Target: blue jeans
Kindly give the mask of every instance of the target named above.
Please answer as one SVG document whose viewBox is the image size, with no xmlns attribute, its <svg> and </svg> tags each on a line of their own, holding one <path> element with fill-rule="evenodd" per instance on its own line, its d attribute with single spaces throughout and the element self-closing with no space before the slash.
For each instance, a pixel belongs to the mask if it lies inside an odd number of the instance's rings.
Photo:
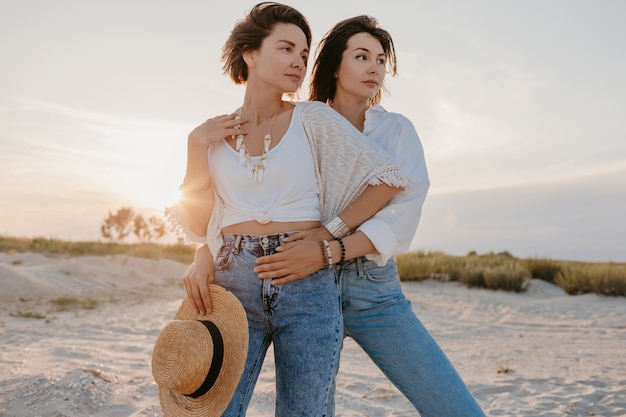
<svg viewBox="0 0 626 417">
<path fill-rule="evenodd" d="M 224 244 L 216 260 L 216 283 L 234 293 L 242 303 L 247 315 L 249 326 L 249 348 L 244 372 L 233 397 L 223 416 L 245 416 L 257 380 L 269 345 L 273 343 L 274 348 L 276 375 L 276 417 L 332 416 L 333 412 L 327 414 L 329 394 L 337 371 L 343 332 L 339 295 L 335 271 L 331 269 L 321 270 L 303 279 L 278 286 L 272 285 L 271 280 L 261 280 L 252 270 L 258 257 L 271 254 L 287 234 L 261 236 L 225 234 Z"/>
<path fill-rule="evenodd" d="M 472 417 L 485 415 L 449 360 L 433 338 L 414 313 L 410 302 L 403 294 L 395 262 L 392 258 L 382 267 L 363 257 L 346 262 L 339 267 L 339 284 L 342 295 L 342 304 L 345 334 L 353 338 L 364 350 L 387 377 L 407 398 L 423 417 Z"/>
</svg>

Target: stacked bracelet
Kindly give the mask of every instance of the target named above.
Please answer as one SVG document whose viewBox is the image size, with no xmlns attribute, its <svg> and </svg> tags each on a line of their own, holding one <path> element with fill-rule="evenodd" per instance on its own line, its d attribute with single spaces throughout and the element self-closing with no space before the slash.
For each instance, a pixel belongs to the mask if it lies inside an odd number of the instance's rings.
<svg viewBox="0 0 626 417">
<path fill-rule="evenodd" d="M 339 263 L 342 263 L 345 259 L 346 251 L 344 243 L 341 237 L 336 240 L 339 242 L 341 249 L 341 257 Z"/>
<path fill-rule="evenodd" d="M 324 223 L 323 227 L 324 226 L 332 236 L 336 239 L 341 238 L 351 233 L 348 227 L 339 216 L 335 216 L 335 217 Z"/>
<path fill-rule="evenodd" d="M 323 240 L 323 244 L 326 252 L 328 261 L 328 265 L 327 267 L 329 268 L 333 266 L 332 257 L 332 253 L 329 242 L 327 240 Z"/>
<path fill-rule="evenodd" d="M 327 252 L 323 241 L 320 241 L 319 243 L 321 250 L 324 267 L 324 268 L 328 268 L 330 267 Z"/>
</svg>

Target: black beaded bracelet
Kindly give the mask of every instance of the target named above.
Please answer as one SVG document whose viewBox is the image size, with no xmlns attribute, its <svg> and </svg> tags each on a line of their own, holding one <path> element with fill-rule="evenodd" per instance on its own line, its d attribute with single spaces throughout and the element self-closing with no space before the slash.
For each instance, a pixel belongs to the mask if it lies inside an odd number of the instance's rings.
<svg viewBox="0 0 626 417">
<path fill-rule="evenodd" d="M 343 238 L 339 238 L 337 239 L 340 245 L 341 249 L 341 257 L 339 261 L 339 263 L 343 262 L 345 259 L 346 251 L 344 243 L 342 239 Z"/>
</svg>

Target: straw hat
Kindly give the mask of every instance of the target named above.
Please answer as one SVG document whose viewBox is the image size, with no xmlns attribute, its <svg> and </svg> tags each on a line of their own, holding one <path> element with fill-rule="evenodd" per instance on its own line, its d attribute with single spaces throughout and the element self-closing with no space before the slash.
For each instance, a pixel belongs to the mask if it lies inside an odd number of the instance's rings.
<svg viewBox="0 0 626 417">
<path fill-rule="evenodd" d="M 165 417 L 199 416 L 206 417 L 214 416 L 219 417 L 227 407 L 237 386 L 244 369 L 248 346 L 248 325 L 245 312 L 239 300 L 231 293 L 216 285 L 209 285 L 213 313 L 200 317 L 187 298 L 184 299 L 173 321 L 167 324 L 156 340 L 152 358 L 152 374 L 158 386 L 160 403 Z"/>
</svg>

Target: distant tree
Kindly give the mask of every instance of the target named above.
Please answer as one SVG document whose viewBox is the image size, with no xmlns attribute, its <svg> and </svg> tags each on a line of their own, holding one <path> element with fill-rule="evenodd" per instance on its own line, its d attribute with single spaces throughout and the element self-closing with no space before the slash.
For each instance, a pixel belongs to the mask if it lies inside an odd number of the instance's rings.
<svg viewBox="0 0 626 417">
<path fill-rule="evenodd" d="M 156 216 L 151 216 L 146 220 L 141 214 L 137 214 L 134 218 L 133 222 L 135 235 L 140 241 L 149 242 L 162 238 L 166 232 L 166 225 L 164 220 Z"/>
<path fill-rule="evenodd" d="M 130 207 L 122 207 L 114 213 L 110 211 L 107 218 L 105 218 L 101 226 L 101 234 L 106 240 L 118 242 L 124 241 L 131 233 L 135 235 L 139 241 L 146 242 L 151 242 L 162 238 L 166 233 L 166 224 L 164 220 L 156 216 L 152 216 L 147 219 L 142 215 L 137 213 Z"/>
<path fill-rule="evenodd" d="M 153 215 L 148 220 L 151 229 L 153 234 L 153 238 L 157 240 L 165 236 L 167 230 L 166 223 L 164 219 Z"/>
<path fill-rule="evenodd" d="M 110 211 L 107 218 L 105 218 L 101 227 L 101 233 L 104 238 L 111 241 L 123 241 L 133 230 L 133 220 L 135 216 L 134 210 L 130 207 L 121 207 L 115 214 Z"/>
</svg>

